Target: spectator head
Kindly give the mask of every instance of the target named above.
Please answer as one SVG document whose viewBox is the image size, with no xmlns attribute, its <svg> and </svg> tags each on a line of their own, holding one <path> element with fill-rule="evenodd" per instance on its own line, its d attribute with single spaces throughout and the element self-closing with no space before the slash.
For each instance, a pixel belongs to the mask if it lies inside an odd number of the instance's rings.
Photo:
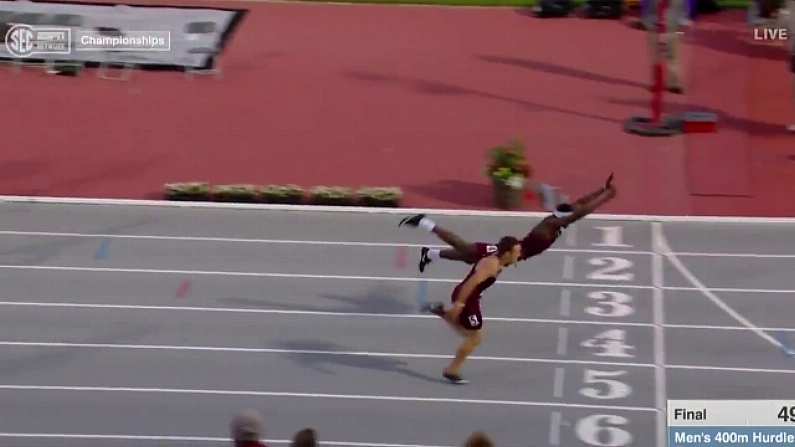
<svg viewBox="0 0 795 447">
<path fill-rule="evenodd" d="M 263 423 L 262 418 L 256 410 L 245 410 L 234 417 L 230 425 L 231 435 L 236 447 L 249 445 L 253 443 L 258 443 L 262 435 L 262 429 Z"/>
<path fill-rule="evenodd" d="M 490 439 L 485 433 L 479 432 L 474 432 L 468 439 L 466 442 L 465 447 L 494 447 L 494 445 Z"/>
<path fill-rule="evenodd" d="M 296 433 L 293 439 L 292 447 L 317 447 L 316 432 L 310 428 L 306 428 Z"/>
</svg>

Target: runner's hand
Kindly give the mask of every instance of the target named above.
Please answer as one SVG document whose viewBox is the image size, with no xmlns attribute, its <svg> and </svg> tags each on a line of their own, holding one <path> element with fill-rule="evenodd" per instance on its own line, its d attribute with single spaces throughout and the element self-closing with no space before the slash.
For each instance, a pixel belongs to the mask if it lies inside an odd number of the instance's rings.
<svg viewBox="0 0 795 447">
<path fill-rule="evenodd" d="M 614 177 L 614 173 L 611 173 L 605 183 L 605 189 L 608 190 L 612 188 L 613 188 L 612 182 Z"/>
</svg>

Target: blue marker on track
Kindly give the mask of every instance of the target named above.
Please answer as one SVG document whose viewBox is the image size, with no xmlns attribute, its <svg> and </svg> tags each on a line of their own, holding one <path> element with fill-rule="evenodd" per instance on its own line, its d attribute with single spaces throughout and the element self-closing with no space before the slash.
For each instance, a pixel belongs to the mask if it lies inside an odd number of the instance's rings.
<svg viewBox="0 0 795 447">
<path fill-rule="evenodd" d="M 109 258 L 109 249 L 110 241 L 107 239 L 103 239 L 98 249 L 95 254 L 94 258 L 97 260 L 101 260 Z"/>
<path fill-rule="evenodd" d="M 784 354 L 790 357 L 795 357 L 795 351 L 790 345 L 786 337 L 786 333 L 777 333 L 774 337 L 782 346 L 782 350 Z"/>
<path fill-rule="evenodd" d="M 421 280 L 418 284 L 417 297 L 417 301 L 420 307 L 421 308 L 428 304 L 427 293 L 428 295 L 428 282 L 425 280 Z"/>
</svg>

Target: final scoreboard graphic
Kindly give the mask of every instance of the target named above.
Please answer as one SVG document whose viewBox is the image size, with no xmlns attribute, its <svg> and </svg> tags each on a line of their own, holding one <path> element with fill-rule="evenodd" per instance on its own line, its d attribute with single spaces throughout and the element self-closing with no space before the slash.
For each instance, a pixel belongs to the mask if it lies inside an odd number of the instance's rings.
<svg viewBox="0 0 795 447">
<path fill-rule="evenodd" d="M 766 447 L 795 446 L 795 399 L 790 401 L 768 400 L 668 400 L 667 409 L 667 434 L 669 447 Z"/>
</svg>

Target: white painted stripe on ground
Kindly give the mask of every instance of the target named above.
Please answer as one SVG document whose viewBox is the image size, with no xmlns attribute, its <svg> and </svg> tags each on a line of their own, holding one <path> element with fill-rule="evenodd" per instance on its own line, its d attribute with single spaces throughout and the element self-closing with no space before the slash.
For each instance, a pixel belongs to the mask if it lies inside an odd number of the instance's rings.
<svg viewBox="0 0 795 447">
<path fill-rule="evenodd" d="M 621 406 L 532 401 L 473 399 L 441 398 L 412 396 L 376 395 L 341 394 L 309 393 L 279 392 L 247 390 L 184 389 L 172 388 L 107 387 L 32 385 L 0 385 L 0 390 L 19 391 L 65 391 L 88 392 L 127 393 L 148 393 L 238 396 L 327 399 L 409 402 L 444 403 L 508 406 L 547 407 L 556 407 L 590 409 L 653 412 L 657 412 L 655 408 L 635 406 Z"/>
<path fill-rule="evenodd" d="M 708 289 L 714 292 L 737 293 L 776 293 L 791 294 L 795 293 L 795 289 L 766 289 L 744 288 L 732 288 L 712 287 Z M 702 291 L 697 287 L 693 287 L 667 286 L 662 288 L 667 291 Z"/>
<path fill-rule="evenodd" d="M 29 438 L 54 439 L 110 440 L 141 441 L 197 442 L 219 442 L 230 443 L 232 438 L 210 437 L 180 436 L 136 435 L 122 435 L 118 434 L 110 435 L 105 434 L 49 433 L 18 433 L 0 432 L 0 438 Z M 318 441 L 319 446 L 320 445 L 358 447 L 452 447 L 437 445 L 381 443 L 364 442 L 324 441 Z M 262 441 L 268 444 L 290 444 L 294 441 L 283 439 L 266 439 Z"/>
<path fill-rule="evenodd" d="M 553 397 L 558 398 L 562 398 L 564 389 L 565 369 L 561 367 L 555 368 L 553 383 Z"/>
<path fill-rule="evenodd" d="M 222 352 L 265 353 L 301 353 L 313 355 L 349 355 L 417 358 L 446 359 L 453 358 L 449 355 L 421 354 L 389 353 L 361 352 L 326 351 L 314 350 L 288 350 L 257 348 L 216 347 L 191 346 L 100 344 L 55 342 L 0 341 L 0 346 L 68 348 L 107 349 L 172 350 Z M 590 365 L 647 368 L 654 368 L 656 364 L 596 361 L 564 359 L 507 357 L 485 356 L 472 356 L 469 360 L 523 363 Z M 671 369 L 696 370 L 707 370 L 733 372 L 750 372 L 795 374 L 795 370 L 767 369 L 707 365 L 688 365 L 666 364 L 665 367 Z"/>
<path fill-rule="evenodd" d="M 0 301 L 0 306 L 73 308 L 104 309 L 188 311 L 263 314 L 319 316 L 350 317 L 393 318 L 428 319 L 435 320 L 439 318 L 433 315 L 412 314 L 357 313 L 291 310 L 240 308 L 227 308 L 180 306 L 136 305 L 112 304 L 79 303 L 69 302 L 35 302 L 13 301 Z M 486 317 L 484 321 L 495 322 L 540 323 L 551 324 L 581 324 L 585 325 L 651 327 L 649 323 L 601 321 L 584 320 L 550 319 L 507 317 Z"/>
<path fill-rule="evenodd" d="M 379 281 L 422 282 L 453 283 L 458 284 L 462 279 L 453 279 L 414 277 L 359 276 L 353 275 L 336 275 L 302 274 L 259 272 L 220 271 L 182 270 L 160 269 L 116 268 L 81 267 L 69 266 L 20 265 L 0 265 L 0 269 L 19 270 L 61 271 L 76 272 L 107 273 L 130 273 L 176 275 L 217 276 L 246 277 L 293 278 L 304 279 L 329 279 Z M 652 286 L 640 285 L 628 285 L 546 282 L 504 281 L 500 280 L 499 285 L 544 286 L 561 286 L 572 287 L 650 289 Z"/>
<path fill-rule="evenodd" d="M 558 327 L 558 336 L 557 349 L 556 351 L 558 356 L 565 357 L 567 352 L 568 344 L 568 329 L 564 327 Z"/>
<path fill-rule="evenodd" d="M 780 342 L 755 325 L 735 310 L 721 299 L 701 282 L 673 253 L 667 241 L 663 230 L 660 227 L 658 237 L 658 246 L 666 257 L 687 280 L 693 285 L 716 306 L 742 325 L 752 330 L 753 333 L 780 350 L 784 350 L 788 349 Z"/>
<path fill-rule="evenodd" d="M 325 316 L 342 317 L 395 318 L 422 319 L 435 320 L 439 317 L 422 314 L 398 314 L 316 311 L 245 308 L 148 305 L 114 304 L 42 301 L 35 302 L 16 301 L 6 298 L 0 302 L 0 306 L 72 308 L 136 310 L 179 311 L 214 312 L 289 315 Z M 587 320 L 553 319 L 509 317 L 485 317 L 484 321 L 495 322 L 505 322 L 555 324 L 643 327 L 654 327 L 654 323 Z M 664 324 L 664 328 L 675 328 L 705 330 L 745 331 L 750 329 L 744 326 L 706 325 L 687 324 Z M 794 327 L 761 327 L 762 331 L 781 332 L 795 331 Z M 562 312 L 570 310 L 562 305 Z"/>
<path fill-rule="evenodd" d="M 140 206 L 180 208 L 238 209 L 243 210 L 325 212 L 377 214 L 396 214 L 400 215 L 413 214 L 445 215 L 453 216 L 543 218 L 550 214 L 545 212 L 520 212 L 444 209 L 398 208 L 339 207 L 329 206 L 257 204 L 206 202 L 186 202 L 126 199 L 104 199 L 26 196 L 0 196 L 0 202 L 15 203 L 34 203 L 64 205 Z M 584 218 L 588 220 L 632 221 L 645 222 L 657 221 L 664 222 L 709 223 L 795 223 L 795 218 L 761 217 L 683 216 L 642 215 L 592 214 Z"/>
<path fill-rule="evenodd" d="M 62 232 L 20 231 L 0 230 L 0 236 L 48 237 L 112 239 L 149 240 L 182 241 L 187 242 L 204 242 L 274 244 L 295 245 L 317 245 L 367 247 L 447 248 L 447 245 L 424 244 L 400 242 L 335 241 L 331 240 L 300 240 L 278 239 L 243 238 L 204 236 L 147 235 L 125 234 L 90 233 Z M 795 258 L 795 254 L 732 253 L 706 252 L 675 252 L 676 256 L 695 257 L 724 257 L 785 259 Z M 652 255 L 653 251 L 631 250 L 588 249 L 564 248 L 550 248 L 546 252 L 577 253 L 592 253 L 638 255 Z"/>
<path fill-rule="evenodd" d="M 218 271 L 186 270 L 156 269 L 80 267 L 71 266 L 15 265 L 0 265 L 0 269 L 17 270 L 42 270 L 74 272 L 105 273 L 127 273 L 179 275 L 214 276 L 247 277 L 293 278 L 302 279 L 327 279 L 350 280 L 413 282 L 461 283 L 459 279 L 412 277 L 358 276 L 348 275 L 293 274 L 289 273 Z M 498 284 L 505 285 L 533 286 L 572 287 L 580 288 L 653 289 L 651 285 L 644 285 L 562 282 L 528 281 L 505 281 L 501 280 Z M 709 290 L 716 291 L 734 293 L 795 293 L 795 290 L 724 288 L 713 287 Z M 699 287 L 689 287 L 667 286 L 663 290 L 700 291 Z"/>
<path fill-rule="evenodd" d="M 693 329 L 698 330 L 714 330 L 737 331 L 748 331 L 753 329 L 743 326 L 698 325 L 686 324 L 667 324 L 663 326 L 666 328 Z M 760 330 L 772 332 L 795 332 L 795 328 L 789 327 L 760 327 Z"/>
<path fill-rule="evenodd" d="M 749 253 L 734 253 L 690 252 L 676 252 L 675 255 L 681 257 L 728 257 L 751 258 L 757 258 L 786 259 L 791 258 L 795 259 L 795 255 L 791 254 L 771 254 Z"/>
<path fill-rule="evenodd" d="M 312 245 L 367 247 L 396 247 L 419 248 L 423 247 L 436 248 L 449 248 L 445 245 L 421 244 L 397 242 L 334 241 L 326 240 L 296 240 L 274 239 L 241 238 L 219 237 L 189 236 L 149 235 L 85 233 L 47 232 L 13 231 L 0 231 L 0 236 L 47 237 L 113 239 L 145 240 L 191 242 L 210 242 L 256 244 Z M 580 253 L 591 253 L 645 255 L 649 256 L 650 252 L 642 251 L 591 249 L 551 248 L 547 252 Z"/>
<path fill-rule="evenodd" d="M 570 247 L 573 247 L 577 245 L 577 241 L 578 225 L 571 225 L 565 233 L 565 244 Z"/>
<path fill-rule="evenodd" d="M 666 447 L 666 416 L 665 411 L 667 407 L 667 384 L 665 366 L 666 358 L 664 330 L 665 326 L 664 305 L 664 267 L 662 258 L 660 254 L 662 248 L 659 244 L 662 232 L 662 224 L 658 222 L 651 223 L 653 253 L 651 267 L 652 267 L 653 299 L 654 341 L 655 375 L 655 404 L 658 411 L 656 422 L 656 447 Z"/>
<path fill-rule="evenodd" d="M 550 425 L 549 444 L 552 446 L 556 446 L 560 445 L 560 436 L 562 420 L 562 413 L 557 411 L 551 413 L 550 421 Z"/>
<path fill-rule="evenodd" d="M 560 315 L 567 318 L 570 317 L 571 311 L 571 291 L 568 289 L 562 289 L 561 294 Z"/>
<path fill-rule="evenodd" d="M 287 354 L 376 357 L 431 359 L 452 359 L 453 355 L 441 354 L 421 354 L 354 351 L 306 350 L 258 348 L 226 347 L 170 345 L 148 345 L 85 343 L 52 342 L 0 341 L 0 346 L 19 347 L 52 348 L 85 349 L 108 349 L 131 350 L 174 351 L 223 352 L 271 354 Z M 519 363 L 573 364 L 640 367 L 644 368 L 654 366 L 649 364 L 590 361 L 580 360 L 487 356 L 471 356 L 468 360 Z"/>
<path fill-rule="evenodd" d="M 575 259 L 574 256 L 566 255 L 563 260 L 563 266 L 562 279 L 570 281 L 574 278 L 574 263 Z"/>
<path fill-rule="evenodd" d="M 0 341 L 0 346 L 39 347 L 68 348 L 117 349 L 162 350 L 171 350 L 223 352 L 264 353 L 282 353 L 316 355 L 345 355 L 383 357 L 408 358 L 449 359 L 453 356 L 451 355 L 391 353 L 330 351 L 314 350 L 298 350 L 254 348 L 217 347 L 167 345 L 138 345 L 71 343 L 61 342 L 38 342 Z M 631 363 L 561 359 L 532 358 L 485 356 L 470 356 L 469 360 L 524 363 L 561 364 L 593 365 L 635 367 L 648 368 L 654 365 L 641 363 Z"/>
<path fill-rule="evenodd" d="M 755 368 L 733 367 L 714 366 L 702 365 L 690 365 L 666 364 L 666 368 L 671 369 L 694 370 L 719 371 L 724 372 L 758 373 L 789 374 L 795 374 L 795 369 L 773 369 Z"/>
</svg>

